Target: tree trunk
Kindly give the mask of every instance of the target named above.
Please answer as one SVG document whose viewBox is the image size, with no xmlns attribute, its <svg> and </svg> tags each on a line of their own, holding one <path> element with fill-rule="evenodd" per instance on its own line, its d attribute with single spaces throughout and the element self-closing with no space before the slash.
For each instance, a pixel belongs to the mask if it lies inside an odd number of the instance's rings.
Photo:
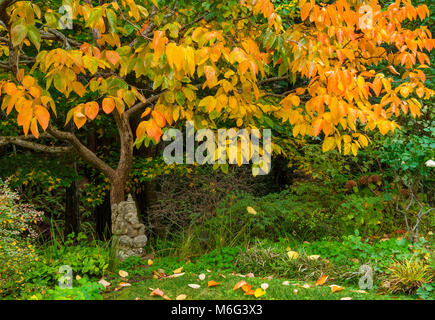
<svg viewBox="0 0 435 320">
<path fill-rule="evenodd" d="M 133 145 L 134 141 L 132 132 L 128 117 L 124 114 L 120 115 L 116 112 L 114 114 L 114 118 L 119 132 L 121 148 L 120 153 L 120 157 L 116 171 L 111 180 L 111 184 L 110 199 L 111 205 L 118 204 L 125 200 L 125 187 L 128 180 L 132 165 L 133 161 Z"/>
<path fill-rule="evenodd" d="M 79 208 L 80 203 L 79 188 L 78 181 L 76 180 L 71 183 L 71 185 L 66 188 L 66 197 L 65 216 L 65 220 L 64 235 L 66 236 L 74 232 L 76 237 L 80 230 L 80 206 Z M 74 160 L 73 166 L 73 170 L 77 175 L 77 164 Z"/>
</svg>

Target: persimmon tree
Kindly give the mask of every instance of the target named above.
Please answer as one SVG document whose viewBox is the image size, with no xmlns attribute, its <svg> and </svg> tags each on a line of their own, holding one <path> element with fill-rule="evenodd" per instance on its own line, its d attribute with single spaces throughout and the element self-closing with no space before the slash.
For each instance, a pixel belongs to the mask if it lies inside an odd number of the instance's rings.
<svg viewBox="0 0 435 320">
<path fill-rule="evenodd" d="M 2 108 L 9 115 L 16 117 L 18 125 L 23 128 L 24 136 L 0 138 L 5 143 L 11 143 L 41 151 L 64 152 L 71 151 L 106 175 L 111 184 L 111 203 L 116 204 L 124 200 L 124 189 L 132 166 L 134 146 L 160 142 L 164 129 L 186 120 L 194 120 L 197 126 L 215 128 L 222 126 L 256 128 L 263 117 L 274 117 L 290 126 L 289 135 L 322 136 L 324 152 L 337 148 L 347 154 L 369 145 L 368 130 L 379 130 L 383 135 L 398 128 L 395 119 L 401 112 L 419 116 L 421 104 L 419 99 L 432 97 L 434 91 L 426 87 L 424 70 L 430 63 L 427 53 L 435 46 L 430 32 L 424 26 L 411 31 L 402 24 L 408 20 L 425 19 L 429 13 L 426 6 L 413 7 L 410 1 L 397 1 L 386 8 L 381 8 L 377 1 L 359 2 L 340 0 L 333 4 L 317 4 L 313 1 L 300 1 L 300 19 L 288 26 L 270 0 L 196 1 L 143 1 L 125 0 L 103 1 L 64 1 L 71 9 L 73 31 L 80 31 L 80 39 L 63 28 L 56 8 L 42 9 L 37 1 L 1 0 L 0 5 L 0 51 L 6 59 L 0 63 L 3 73 L 1 82 Z M 83 144 L 75 134 L 55 125 L 53 118 L 63 106 L 58 106 L 53 98 L 55 94 L 77 103 L 66 112 L 66 123 L 72 122 L 80 130 L 103 113 L 113 116 L 120 139 L 119 161 L 116 167 L 111 167 Z M 294 85 L 297 78 L 302 80 L 280 101 L 265 99 L 270 93 L 267 85 L 274 81 L 285 80 Z M 41 137 L 41 128 L 49 136 L 68 143 L 69 147 L 43 146 L 31 139 Z M 386 64 L 382 73 L 374 66 Z M 364 8 L 372 10 L 368 21 Z M 274 145 L 272 150 L 280 151 L 279 145 Z M 140 119 L 138 126 L 132 126 L 136 119 Z M 392 78 L 400 75 L 400 81 Z"/>
</svg>

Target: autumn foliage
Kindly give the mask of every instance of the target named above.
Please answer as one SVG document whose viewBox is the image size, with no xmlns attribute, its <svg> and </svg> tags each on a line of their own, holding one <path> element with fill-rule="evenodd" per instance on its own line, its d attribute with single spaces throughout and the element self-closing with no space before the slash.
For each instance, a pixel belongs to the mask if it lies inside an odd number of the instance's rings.
<svg viewBox="0 0 435 320">
<path fill-rule="evenodd" d="M 43 12 L 37 4 L 30 1 L 19 1 L 2 8 L 9 21 L 0 30 L 7 41 L 2 44 L 2 51 L 8 51 L 7 78 L 0 81 L 2 102 L 1 108 L 16 118 L 24 133 L 39 137 L 41 130 L 50 130 L 58 108 L 52 95 L 56 91 L 76 104 L 66 112 L 66 123 L 73 121 L 79 130 L 102 112 L 114 115 L 125 151 L 121 156 L 132 156 L 130 131 L 135 131 L 135 146 L 160 140 L 164 129 L 183 120 L 193 120 L 202 127 L 218 128 L 218 122 L 238 127 L 257 128 L 259 119 L 266 115 L 291 124 L 292 136 L 322 136 L 324 152 L 335 149 L 345 154 L 354 153 L 369 144 L 368 131 L 377 130 L 384 135 L 399 128 L 396 119 L 401 113 L 410 113 L 415 117 L 420 114 L 421 100 L 431 98 L 435 92 L 424 85 L 426 78 L 424 71 L 430 63 L 428 52 L 435 46 L 431 34 L 425 26 L 411 30 L 406 27 L 408 21 L 423 20 L 430 14 L 426 5 L 414 7 L 410 1 L 399 0 L 383 9 L 376 0 L 363 2 L 340 0 L 332 4 L 318 4 L 314 1 L 300 0 L 300 19 L 287 28 L 270 0 L 227 2 L 216 3 L 217 13 L 228 18 L 222 23 L 205 15 L 193 6 L 186 5 L 175 12 L 168 7 L 159 7 L 152 1 L 137 2 L 133 0 L 104 1 L 96 6 L 84 1 L 72 0 L 71 4 L 74 27 L 86 33 L 88 41 L 80 42 L 63 35 L 53 10 Z M 264 84 L 277 78 L 294 83 L 296 77 L 303 79 L 284 98 L 274 102 L 263 98 L 269 94 Z M 35 48 L 38 55 L 24 65 L 20 62 L 20 51 Z M 136 129 L 130 128 L 127 120 L 139 111 L 142 119 Z M 104 167 L 89 155 L 82 156 L 99 168 Z M 56 132 L 56 138 L 73 141 L 72 137 Z M 108 169 L 102 168 L 112 181 L 117 176 Z M 80 156 L 84 152 L 76 141 L 74 146 Z M 130 163 L 117 167 L 128 173 Z M 37 76 L 36 72 L 43 72 L 43 78 Z"/>
</svg>

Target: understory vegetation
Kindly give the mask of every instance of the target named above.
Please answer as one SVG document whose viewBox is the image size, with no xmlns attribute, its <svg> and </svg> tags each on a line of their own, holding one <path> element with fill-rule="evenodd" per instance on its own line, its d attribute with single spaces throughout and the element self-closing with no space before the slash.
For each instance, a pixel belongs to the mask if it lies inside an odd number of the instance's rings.
<svg viewBox="0 0 435 320">
<path fill-rule="evenodd" d="M 359 25 L 357 14 L 361 1 L 344 0 L 330 1 L 259 0 L 253 1 L 131 1 L 4 1 L 0 5 L 0 300 L 207 299 L 325 299 L 362 300 L 385 299 L 435 299 L 435 85 L 433 61 L 434 1 L 372 0 L 377 19 L 373 33 Z M 270 129 L 272 133 L 270 173 L 253 176 L 253 165 L 209 163 L 177 164 L 164 162 L 165 134 L 169 128 L 184 130 L 183 121 L 194 121 L 196 128 Z M 143 255 L 118 259 L 116 238 L 112 233 L 112 210 L 130 195 L 134 200 L 140 222 L 144 224 L 147 241 Z M 73 29 L 59 27 L 61 4 L 73 6 Z M 338 14 L 335 10 L 348 12 L 348 16 Z"/>
</svg>

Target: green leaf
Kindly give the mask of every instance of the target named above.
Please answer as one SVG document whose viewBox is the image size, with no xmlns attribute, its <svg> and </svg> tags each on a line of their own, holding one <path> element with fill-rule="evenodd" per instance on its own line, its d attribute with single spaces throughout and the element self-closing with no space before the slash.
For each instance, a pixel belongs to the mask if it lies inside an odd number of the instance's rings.
<svg viewBox="0 0 435 320">
<path fill-rule="evenodd" d="M 34 44 L 38 51 L 40 50 L 41 36 L 39 30 L 33 25 L 29 25 L 27 28 L 27 35 L 30 41 Z"/>
<path fill-rule="evenodd" d="M 111 9 L 106 9 L 106 15 L 109 23 L 110 29 L 112 33 L 116 33 L 117 17 L 115 12 Z"/>
<path fill-rule="evenodd" d="M 12 45 L 15 47 L 19 45 L 25 38 L 27 34 L 28 30 L 25 24 L 18 24 L 14 26 L 11 31 L 11 35 Z"/>
</svg>

